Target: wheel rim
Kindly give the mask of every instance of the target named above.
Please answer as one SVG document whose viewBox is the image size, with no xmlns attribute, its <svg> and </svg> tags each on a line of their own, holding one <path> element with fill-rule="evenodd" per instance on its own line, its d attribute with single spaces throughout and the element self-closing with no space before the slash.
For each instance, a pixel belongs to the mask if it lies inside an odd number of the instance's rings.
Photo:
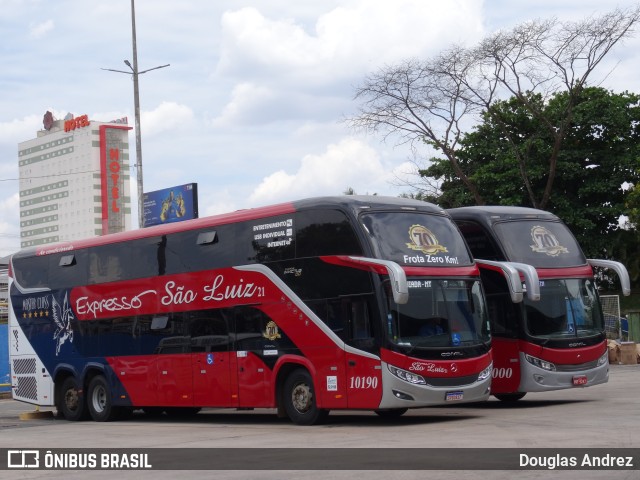
<svg viewBox="0 0 640 480">
<path fill-rule="evenodd" d="M 306 413 L 312 406 L 313 395 L 310 387 L 307 384 L 301 383 L 295 386 L 292 390 L 291 395 L 292 404 L 295 410 L 300 413 Z"/>
<path fill-rule="evenodd" d="M 65 393 L 65 405 L 68 410 L 73 411 L 77 410 L 78 406 L 78 395 L 76 389 L 72 388 L 73 389 L 68 389 Z"/>
<path fill-rule="evenodd" d="M 104 411 L 107 403 L 106 389 L 102 386 L 96 386 L 93 390 L 91 399 L 93 408 L 95 412 L 101 413 Z"/>
</svg>

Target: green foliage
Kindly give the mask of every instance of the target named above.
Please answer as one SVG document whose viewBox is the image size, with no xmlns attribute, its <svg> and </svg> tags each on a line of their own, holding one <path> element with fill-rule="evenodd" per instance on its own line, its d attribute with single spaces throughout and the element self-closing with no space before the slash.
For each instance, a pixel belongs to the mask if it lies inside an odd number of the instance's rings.
<svg viewBox="0 0 640 480">
<path fill-rule="evenodd" d="M 637 185 L 640 175 L 640 96 L 626 92 L 618 95 L 600 88 L 586 88 L 580 91 L 566 130 L 566 135 L 558 153 L 555 167 L 551 163 L 553 141 L 548 125 L 557 125 L 565 113 L 569 95 L 563 92 L 553 95 L 547 103 L 538 95 L 529 94 L 527 99 L 542 116 L 536 115 L 517 98 L 496 102 L 483 114 L 483 122 L 462 138 L 457 154 L 461 168 L 477 186 L 486 204 L 527 206 L 537 208 L 550 174 L 555 173 L 552 194 L 544 209 L 555 213 L 567 223 L 589 257 L 610 258 L 627 256 L 627 250 L 634 244 L 628 237 L 638 238 L 637 234 L 618 229 L 618 218 L 622 215 L 635 215 L 636 222 L 640 208 L 640 191 L 621 188 L 625 182 Z M 440 178 L 442 195 L 434 200 L 445 208 L 474 204 L 473 197 L 456 177 L 448 160 L 435 158 L 430 167 L 420 172 L 421 176 Z"/>
</svg>

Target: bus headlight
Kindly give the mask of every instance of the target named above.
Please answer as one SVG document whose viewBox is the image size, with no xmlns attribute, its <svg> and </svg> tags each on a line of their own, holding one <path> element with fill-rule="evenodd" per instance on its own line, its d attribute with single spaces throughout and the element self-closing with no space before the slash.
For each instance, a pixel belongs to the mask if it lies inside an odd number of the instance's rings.
<svg viewBox="0 0 640 480">
<path fill-rule="evenodd" d="M 492 364 L 490 364 L 487 368 L 482 371 L 478 376 L 478 381 L 482 381 L 491 376 L 492 374 Z"/>
<path fill-rule="evenodd" d="M 608 352 L 607 352 L 599 358 L 597 364 L 597 366 L 601 366 L 607 363 L 608 363 Z"/>
<path fill-rule="evenodd" d="M 426 385 L 425 379 L 421 376 L 405 370 L 394 367 L 395 366 L 388 365 L 388 368 L 391 373 L 402 380 L 407 382 L 411 384 Z"/>
<path fill-rule="evenodd" d="M 525 354 L 525 359 L 531 364 L 545 370 L 550 371 L 556 371 L 556 367 L 553 363 L 545 361 L 527 354 Z"/>
</svg>

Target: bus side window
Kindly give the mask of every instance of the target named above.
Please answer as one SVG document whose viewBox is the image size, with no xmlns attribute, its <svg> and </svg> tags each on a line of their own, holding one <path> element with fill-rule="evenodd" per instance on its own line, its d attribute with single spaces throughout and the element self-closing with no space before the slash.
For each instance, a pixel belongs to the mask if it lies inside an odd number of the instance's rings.
<svg viewBox="0 0 640 480">
<path fill-rule="evenodd" d="M 368 338 L 372 337 L 370 321 L 366 302 L 363 301 L 351 302 L 351 312 L 352 338 L 357 339 Z"/>
<path fill-rule="evenodd" d="M 520 316 L 519 309 L 521 308 L 520 304 L 513 303 L 508 292 L 508 287 L 505 278 L 498 272 L 482 270 L 482 280 L 486 295 L 486 299 L 492 334 L 498 337 L 517 338 L 518 334 L 517 320 Z"/>
<path fill-rule="evenodd" d="M 48 258 L 36 256 L 34 257 L 21 258 L 14 260 L 14 271 L 18 282 L 22 287 L 27 288 L 46 287 L 49 282 Z"/>
<path fill-rule="evenodd" d="M 458 226 L 465 239 L 466 242 L 474 258 L 488 260 L 504 260 L 504 257 L 495 243 L 495 242 L 484 230 L 481 226 L 471 221 L 457 221 Z"/>
<path fill-rule="evenodd" d="M 121 280 L 123 275 L 123 271 L 120 259 L 117 255 L 110 255 L 106 249 L 102 249 L 97 251 L 91 251 L 89 255 L 89 262 L 88 283 L 93 284 L 104 283 L 114 281 Z"/>
<path fill-rule="evenodd" d="M 375 346 L 374 333 L 372 328 L 370 307 L 366 300 L 362 299 L 349 299 L 344 306 L 350 323 L 350 333 L 351 340 L 347 342 L 357 348 L 367 351 L 371 351 L 375 350 Z"/>
<path fill-rule="evenodd" d="M 316 300 L 306 301 L 309 307 L 318 317 L 326 325 L 343 340 L 345 340 L 345 323 L 340 300 L 332 299 L 327 300 L 324 299 L 320 300 Z"/>
<path fill-rule="evenodd" d="M 263 314 L 258 310 L 250 307 L 240 306 L 234 309 L 236 350 L 242 351 L 259 350 L 263 348 L 264 344 L 263 332 L 265 320 Z"/>
<path fill-rule="evenodd" d="M 216 352 L 227 351 L 229 348 L 229 335 L 226 321 L 220 311 L 214 310 L 201 312 L 204 314 L 192 320 L 190 325 L 191 339 L 191 352 Z"/>
</svg>

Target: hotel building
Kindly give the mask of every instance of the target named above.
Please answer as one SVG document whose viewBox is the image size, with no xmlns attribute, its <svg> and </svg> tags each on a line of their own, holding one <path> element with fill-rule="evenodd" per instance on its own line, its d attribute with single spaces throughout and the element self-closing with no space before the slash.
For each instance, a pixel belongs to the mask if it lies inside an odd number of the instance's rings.
<svg viewBox="0 0 640 480">
<path fill-rule="evenodd" d="M 100 122 L 90 119 L 85 115 L 75 118 L 69 114 L 64 120 L 55 120 L 50 111 L 43 118 L 43 130 L 38 131 L 36 138 L 18 143 L 19 172 L 20 220 L 21 248 L 31 247 L 58 242 L 67 242 L 77 239 L 130 230 L 131 222 L 130 166 L 127 118 L 111 122 Z"/>
</svg>

